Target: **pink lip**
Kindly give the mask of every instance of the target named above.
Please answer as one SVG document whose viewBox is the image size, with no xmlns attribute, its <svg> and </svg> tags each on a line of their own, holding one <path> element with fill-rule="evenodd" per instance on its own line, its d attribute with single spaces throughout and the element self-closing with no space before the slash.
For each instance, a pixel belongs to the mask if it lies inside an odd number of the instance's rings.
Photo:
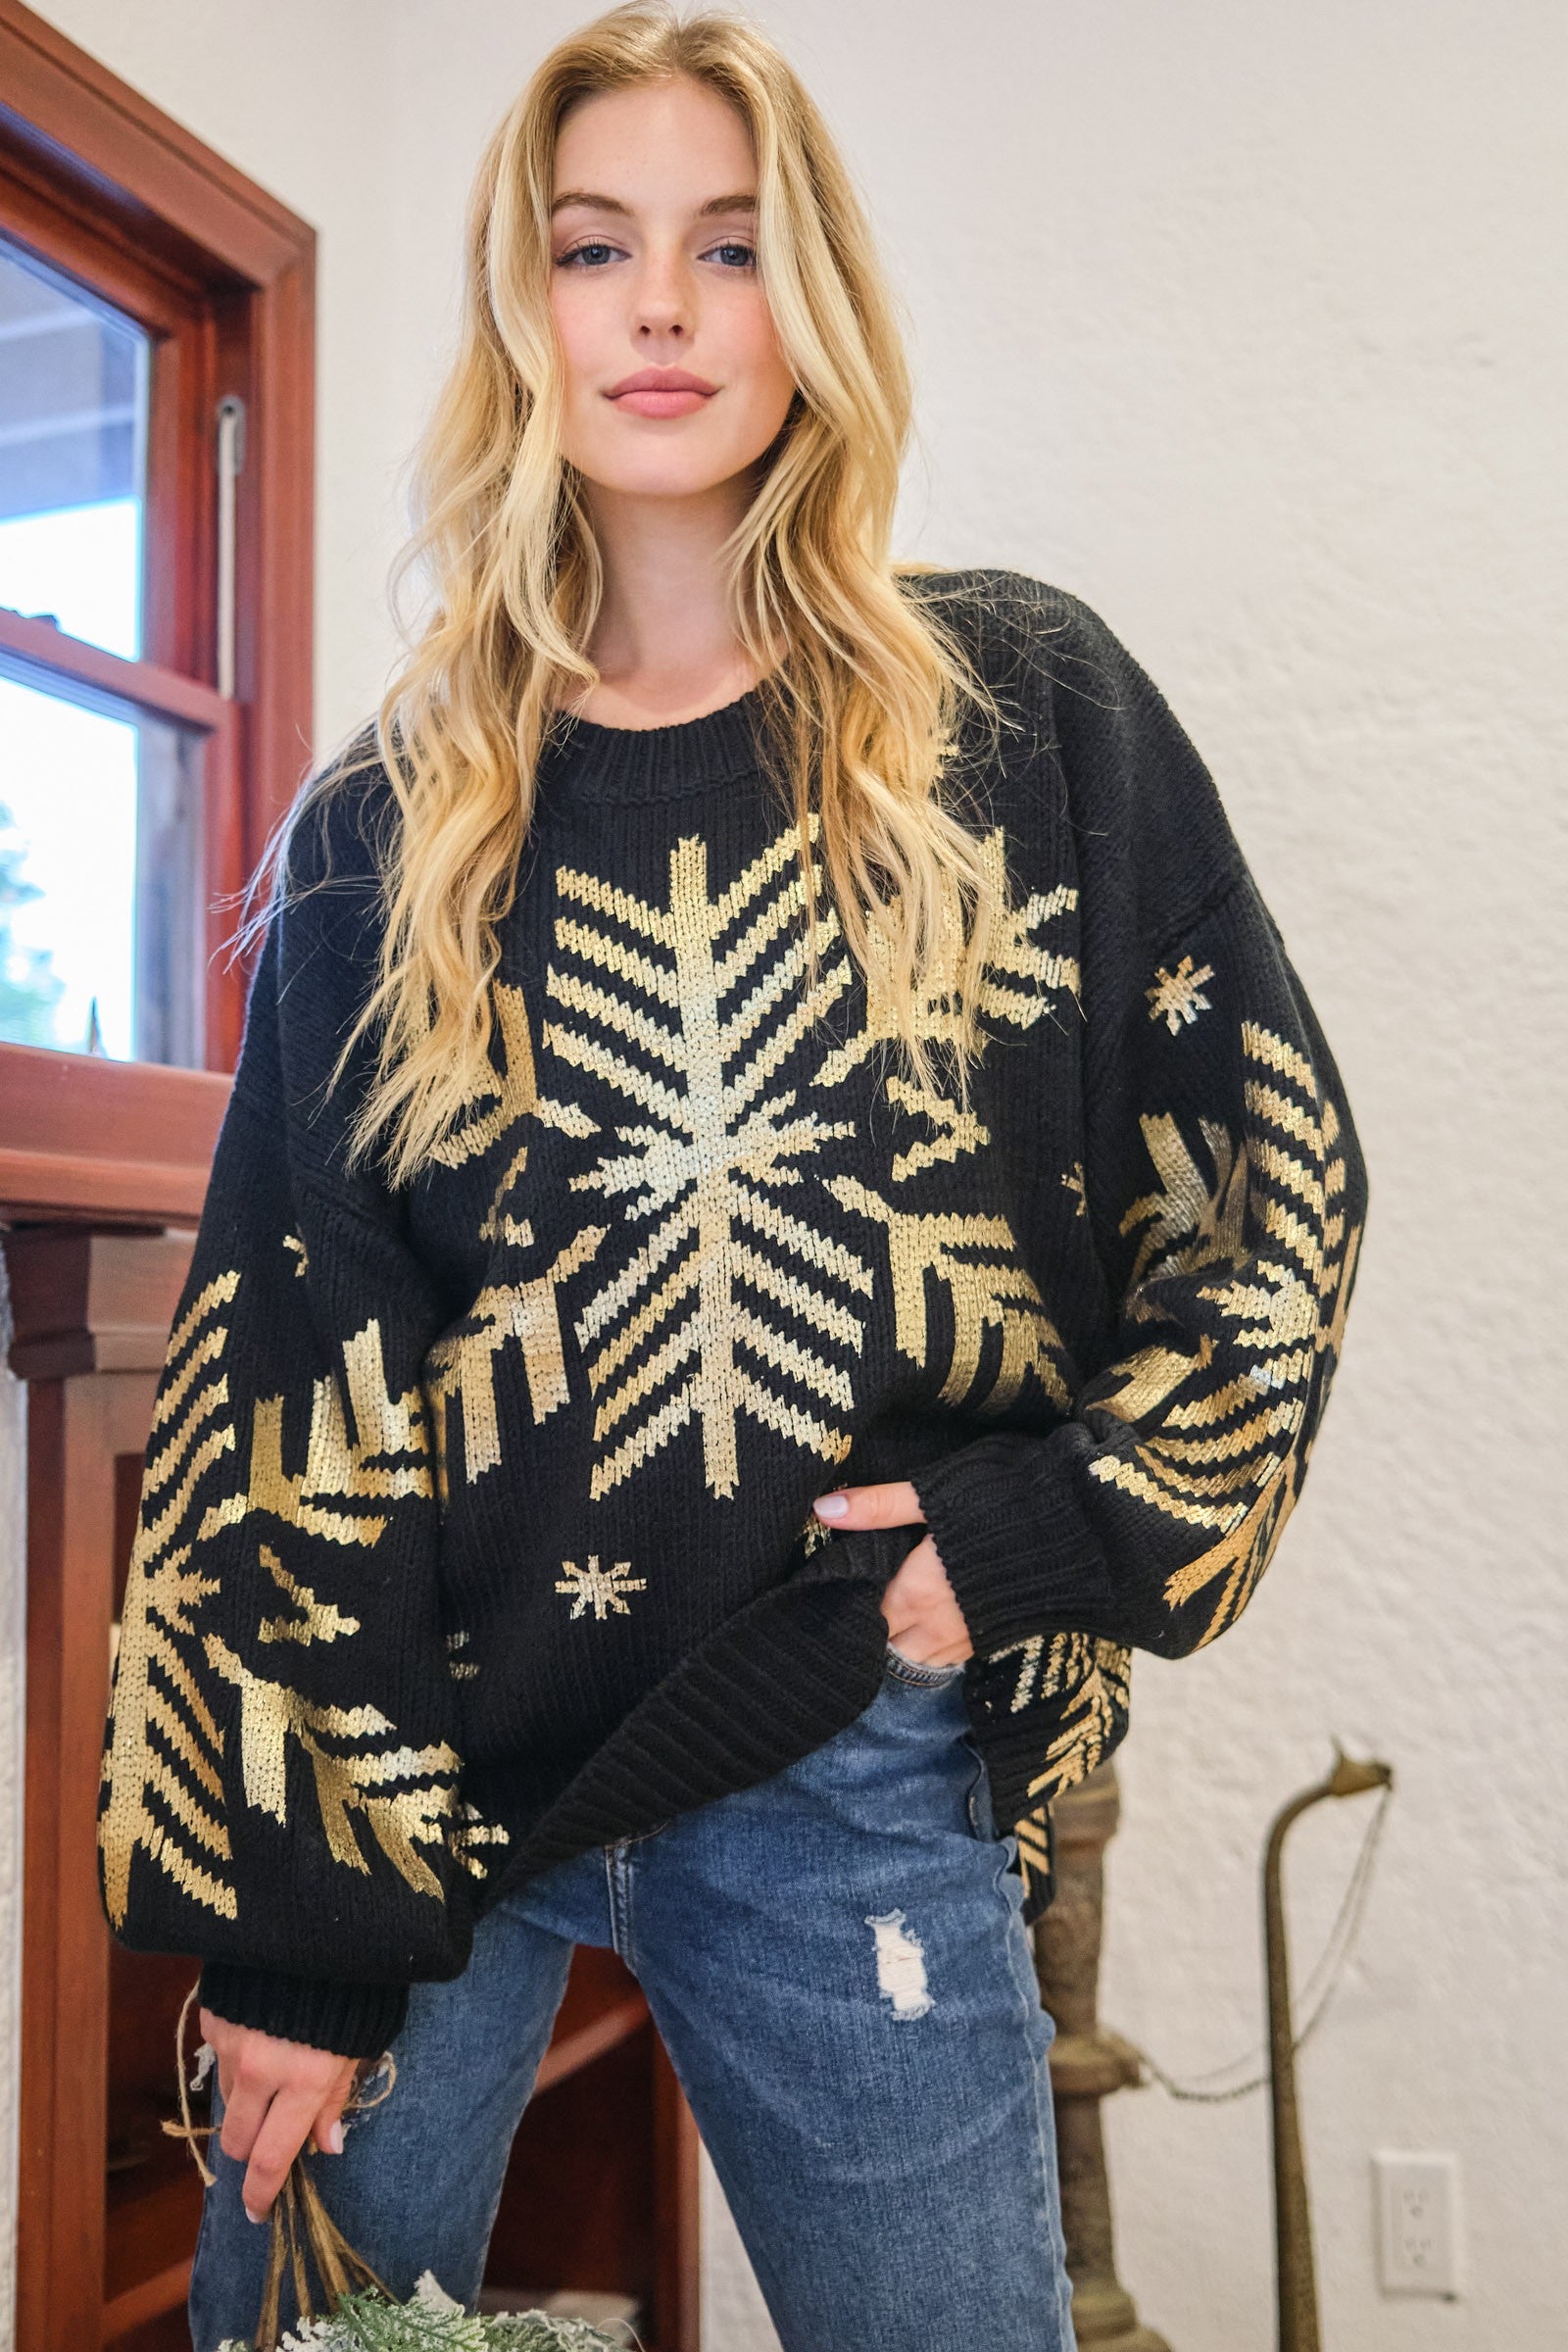
<svg viewBox="0 0 1568 2352">
<path fill-rule="evenodd" d="M 647 368 L 626 377 L 610 391 L 610 398 L 639 414 L 656 417 L 687 414 L 717 390 L 711 383 L 686 370 Z"/>
<path fill-rule="evenodd" d="M 617 406 L 632 410 L 641 415 L 654 417 L 671 416 L 686 414 L 702 406 L 710 395 L 694 391 L 677 389 L 665 391 L 646 390 L 612 396 Z"/>
</svg>

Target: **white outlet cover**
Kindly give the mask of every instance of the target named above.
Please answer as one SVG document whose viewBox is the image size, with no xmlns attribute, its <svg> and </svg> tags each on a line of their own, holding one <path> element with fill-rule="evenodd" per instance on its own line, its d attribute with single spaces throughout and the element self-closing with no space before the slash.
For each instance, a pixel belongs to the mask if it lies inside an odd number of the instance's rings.
<svg viewBox="0 0 1568 2352">
<path fill-rule="evenodd" d="M 1375 2152 L 1372 2159 L 1379 2278 L 1384 2293 L 1456 2300 L 1460 2292 L 1460 2229 L 1458 2161 L 1452 2153 L 1387 2151 Z"/>
</svg>

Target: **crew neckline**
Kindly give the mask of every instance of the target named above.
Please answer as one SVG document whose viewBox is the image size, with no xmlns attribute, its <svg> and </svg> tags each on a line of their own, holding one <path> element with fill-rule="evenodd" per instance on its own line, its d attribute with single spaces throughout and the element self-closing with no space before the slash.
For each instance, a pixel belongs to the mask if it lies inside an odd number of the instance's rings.
<svg viewBox="0 0 1568 2352">
<path fill-rule="evenodd" d="M 539 761 L 540 780 L 569 788 L 573 798 L 601 800 L 653 800 L 694 793 L 717 784 L 760 772 L 760 742 L 767 680 L 760 680 L 735 700 L 689 719 L 641 728 L 615 726 L 562 711 L 553 712 Z"/>
</svg>

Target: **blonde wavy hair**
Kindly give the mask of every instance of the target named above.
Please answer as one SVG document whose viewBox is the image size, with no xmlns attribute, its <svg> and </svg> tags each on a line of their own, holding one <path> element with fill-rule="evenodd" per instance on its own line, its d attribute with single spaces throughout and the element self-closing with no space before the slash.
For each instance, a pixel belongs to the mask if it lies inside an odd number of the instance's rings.
<svg viewBox="0 0 1568 2352">
<path fill-rule="evenodd" d="M 588 653 L 605 580 L 576 470 L 562 455 L 563 364 L 551 308 L 551 204 L 558 134 L 567 110 L 595 94 L 686 75 L 730 101 L 749 127 L 757 171 L 759 273 L 798 394 L 722 558 L 734 636 L 758 670 L 765 737 L 780 750 L 776 780 L 799 828 L 812 958 L 819 935 L 808 825 L 814 811 L 826 883 L 846 944 L 890 1007 L 909 1072 L 923 1089 L 939 1082 L 934 1040 L 961 1093 L 980 1043 L 976 1008 L 1001 908 L 998 881 L 945 788 L 960 707 L 972 704 L 994 728 L 1001 714 L 956 638 L 897 583 L 938 567 L 890 561 L 890 532 L 912 416 L 909 373 L 891 297 L 850 176 L 820 114 L 784 56 L 746 20 L 629 0 L 566 37 L 547 55 L 487 144 L 468 204 L 460 347 L 414 458 L 414 533 L 392 567 L 393 604 L 416 573 L 425 582 L 425 608 L 373 720 L 308 781 L 271 847 L 271 905 L 286 888 L 288 839 L 305 815 L 368 764 L 384 767 L 397 809 L 376 843 L 384 909 L 377 977 L 336 1069 L 368 1036 L 374 1065 L 351 1126 L 351 1157 L 376 1156 L 395 1185 L 418 1173 L 491 1078 L 492 982 L 554 710 L 600 680 Z"/>
</svg>

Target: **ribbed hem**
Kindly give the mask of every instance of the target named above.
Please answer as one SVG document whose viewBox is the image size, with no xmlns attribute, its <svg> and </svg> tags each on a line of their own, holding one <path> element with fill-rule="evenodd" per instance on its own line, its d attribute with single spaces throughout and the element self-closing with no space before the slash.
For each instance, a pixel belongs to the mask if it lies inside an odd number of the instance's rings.
<svg viewBox="0 0 1568 2352">
<path fill-rule="evenodd" d="M 370 1984 L 308 1979 L 211 1960 L 202 1965 L 199 2003 L 231 2024 L 255 2028 L 274 2036 L 316 2046 L 348 2058 L 379 2057 L 400 2032 L 408 2008 L 408 1987 L 403 1984 Z"/>
<path fill-rule="evenodd" d="M 876 1697 L 886 1671 L 887 1627 L 879 1596 L 918 1536 L 903 1528 L 847 1533 L 822 1545 L 783 1584 L 769 1589 L 732 1616 L 635 1706 L 516 1844 L 480 1898 L 484 1909 L 547 1868 L 618 1838 L 642 1835 L 698 1806 L 766 1780 L 813 1751 L 858 1718 Z"/>
<path fill-rule="evenodd" d="M 689 720 L 645 728 L 614 727 L 564 713 L 555 715 L 538 762 L 540 784 L 568 789 L 573 799 L 646 801 L 681 796 L 760 772 L 765 741 L 766 688 L 761 680 L 735 701 Z"/>
<path fill-rule="evenodd" d="M 1044 1633 L 1061 1631 L 1108 1632 L 1113 1600 L 1102 1548 L 1067 1483 L 1068 1462 L 1057 1468 L 1046 1458 L 1054 1440 L 999 1432 L 912 1474 L 927 1524 L 979 1656 Z"/>
</svg>

